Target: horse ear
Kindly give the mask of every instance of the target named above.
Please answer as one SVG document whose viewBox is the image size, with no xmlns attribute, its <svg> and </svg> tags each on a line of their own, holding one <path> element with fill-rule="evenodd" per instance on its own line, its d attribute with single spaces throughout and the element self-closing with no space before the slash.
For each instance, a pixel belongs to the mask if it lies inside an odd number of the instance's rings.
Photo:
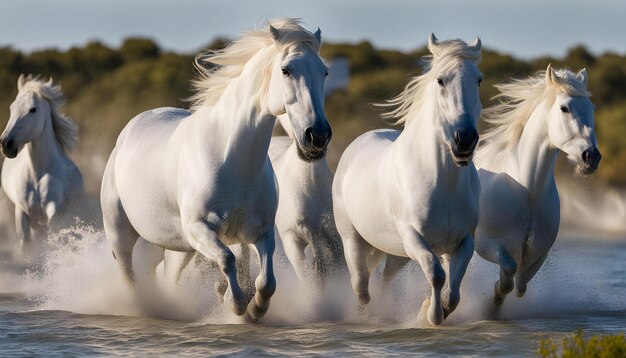
<svg viewBox="0 0 626 358">
<path fill-rule="evenodd" d="M 555 83 L 553 70 L 551 64 L 548 64 L 546 71 L 545 79 L 547 84 L 551 84 Z"/>
<path fill-rule="evenodd" d="M 588 74 L 586 68 L 583 68 L 583 69 L 579 71 L 577 75 L 577 79 L 581 81 L 585 86 L 587 86 L 588 78 Z"/>
<path fill-rule="evenodd" d="M 435 55 L 436 47 L 438 44 L 438 40 L 434 34 L 435 33 L 431 33 L 428 40 L 428 50 L 434 55 Z"/>
<path fill-rule="evenodd" d="M 18 91 L 21 91 L 22 88 L 25 83 L 25 78 L 24 74 L 20 74 L 18 78 L 17 85 Z"/>
<path fill-rule="evenodd" d="M 269 26 L 270 32 L 272 36 L 275 41 L 278 41 L 280 37 L 280 33 L 279 30 L 274 27 L 270 24 Z"/>
<path fill-rule="evenodd" d="M 478 50 L 480 50 L 482 45 L 480 37 L 477 36 L 475 40 L 471 43 L 470 42 L 469 46 Z"/>
<path fill-rule="evenodd" d="M 428 35 L 428 50 L 433 53 L 433 50 L 436 46 L 437 48 L 437 42 L 440 40 L 437 40 L 437 38 L 434 33 L 431 32 L 429 37 Z"/>
<path fill-rule="evenodd" d="M 314 35 L 320 45 L 321 43 L 321 31 L 319 27 L 318 26 L 316 33 L 315 31 Z"/>
</svg>

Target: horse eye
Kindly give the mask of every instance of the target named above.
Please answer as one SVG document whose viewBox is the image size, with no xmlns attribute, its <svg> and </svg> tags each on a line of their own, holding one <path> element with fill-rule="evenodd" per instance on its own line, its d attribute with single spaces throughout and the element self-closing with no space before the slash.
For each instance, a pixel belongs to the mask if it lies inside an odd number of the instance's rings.
<svg viewBox="0 0 626 358">
<path fill-rule="evenodd" d="M 290 73 L 288 69 L 286 68 L 282 68 L 282 74 L 286 76 L 290 76 Z"/>
<path fill-rule="evenodd" d="M 32 107 L 29 111 L 29 113 L 35 113 L 36 111 L 36 107 Z"/>
<path fill-rule="evenodd" d="M 478 85 L 480 88 L 482 81 L 482 79 L 479 79 L 478 81 Z"/>
<path fill-rule="evenodd" d="M 441 78 L 437 78 L 437 82 L 440 87 L 444 87 L 444 82 Z"/>
<path fill-rule="evenodd" d="M 560 109 L 563 113 L 569 113 L 569 109 L 565 106 L 561 106 Z"/>
<path fill-rule="evenodd" d="M 327 77 L 329 73 L 328 72 L 327 70 L 325 73 L 325 77 Z"/>
</svg>

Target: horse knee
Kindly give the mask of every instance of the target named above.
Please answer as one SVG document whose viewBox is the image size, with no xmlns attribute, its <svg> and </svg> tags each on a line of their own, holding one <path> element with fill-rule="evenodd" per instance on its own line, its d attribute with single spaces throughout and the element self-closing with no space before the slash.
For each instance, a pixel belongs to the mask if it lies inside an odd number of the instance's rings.
<svg viewBox="0 0 626 358">
<path fill-rule="evenodd" d="M 234 254 L 229 250 L 227 251 L 222 254 L 217 258 L 217 262 L 219 266 L 223 273 L 228 274 L 230 273 L 228 272 L 235 272 L 236 268 L 236 258 Z"/>
</svg>

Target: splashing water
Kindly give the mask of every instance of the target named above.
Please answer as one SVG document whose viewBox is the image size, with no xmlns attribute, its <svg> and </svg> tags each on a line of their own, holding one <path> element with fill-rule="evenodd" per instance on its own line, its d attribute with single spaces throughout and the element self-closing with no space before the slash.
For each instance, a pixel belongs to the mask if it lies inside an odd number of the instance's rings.
<svg viewBox="0 0 626 358">
<path fill-rule="evenodd" d="M 131 291 L 125 283 L 112 256 L 103 232 L 92 227 L 78 225 L 51 236 L 39 265 L 29 267 L 25 274 L 14 268 L 12 280 L 1 280 L 3 291 L 18 292 L 33 302 L 35 310 L 62 310 L 86 314 L 135 315 L 140 313 Z M 373 300 L 363 309 L 359 308 L 347 274 L 332 278 L 321 291 L 312 285 L 298 281 L 284 255 L 279 250 L 275 265 L 278 287 L 263 323 L 299 325 L 329 321 L 356 323 L 388 323 L 406 326 L 421 326 L 425 323 L 418 315 L 422 300 L 428 296 L 428 288 L 418 265 L 411 263 L 396 278 L 390 290 L 385 291 L 381 282 L 380 269 L 372 274 L 370 288 Z M 555 316 L 580 312 L 608 312 L 626 309 L 626 303 L 623 299 L 626 290 L 607 287 L 610 282 L 601 280 L 607 267 L 595 267 L 585 263 L 589 260 L 587 252 L 576 252 L 576 243 L 567 242 L 567 251 L 557 247 L 551 254 L 545 266 L 529 286 L 526 296 L 520 299 L 510 294 L 497 317 L 508 319 Z M 243 321 L 222 305 L 215 293 L 214 284 L 220 277 L 220 273 L 204 261 L 186 270 L 179 284 L 174 286 L 161 284 L 162 295 L 171 299 L 162 309 L 172 309 L 171 303 L 185 308 L 185 318 L 204 324 L 239 323 Z M 458 310 L 447 319 L 446 324 L 463 324 L 492 318 L 489 310 L 493 297 L 493 285 L 497 278 L 497 267 L 474 255 L 462 286 L 462 298 Z"/>
</svg>

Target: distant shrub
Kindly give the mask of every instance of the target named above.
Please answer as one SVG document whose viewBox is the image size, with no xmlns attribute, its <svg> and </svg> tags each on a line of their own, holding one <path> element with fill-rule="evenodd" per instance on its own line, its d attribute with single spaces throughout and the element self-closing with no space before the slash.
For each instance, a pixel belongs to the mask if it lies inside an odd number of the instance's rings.
<svg viewBox="0 0 626 358">
<path fill-rule="evenodd" d="M 589 339 L 585 339 L 584 334 L 580 329 L 570 337 L 563 338 L 560 345 L 556 343 L 550 338 L 543 338 L 540 342 L 538 353 L 541 357 L 556 358 L 556 357 L 571 358 L 603 358 L 626 357 L 626 340 L 623 332 L 615 335 L 593 336 Z"/>
</svg>

